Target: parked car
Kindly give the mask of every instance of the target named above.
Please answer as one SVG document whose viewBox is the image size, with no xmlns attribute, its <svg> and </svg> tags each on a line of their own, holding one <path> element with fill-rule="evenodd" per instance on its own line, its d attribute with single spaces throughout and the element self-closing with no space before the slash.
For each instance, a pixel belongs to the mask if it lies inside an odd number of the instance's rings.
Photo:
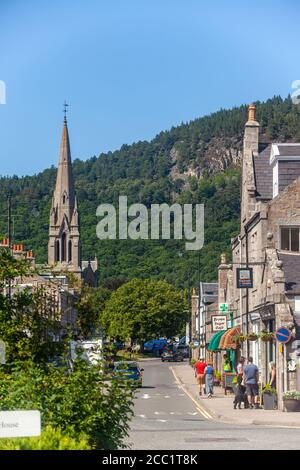
<svg viewBox="0 0 300 470">
<path fill-rule="evenodd" d="M 153 339 L 151 340 L 150 340 L 145 343 L 144 344 L 144 351 L 147 352 L 151 352 L 160 351 L 164 348 L 167 343 L 167 339 Z"/>
<path fill-rule="evenodd" d="M 182 345 L 179 344 L 176 349 L 176 350 L 182 354 L 184 358 L 189 358 L 190 353 L 189 348 L 188 346 L 182 344 Z"/>
<path fill-rule="evenodd" d="M 142 387 L 143 373 L 144 369 L 140 368 L 137 362 L 133 361 L 121 361 L 115 363 L 115 365 L 113 373 L 113 377 L 118 380 L 125 381 L 130 381 L 133 385 L 138 387 Z"/>
<path fill-rule="evenodd" d="M 183 361 L 184 359 L 184 357 L 182 353 L 175 348 L 168 348 L 164 349 L 161 355 L 161 361 L 163 362 L 167 361 L 168 362 L 172 361 L 175 362 Z"/>
</svg>

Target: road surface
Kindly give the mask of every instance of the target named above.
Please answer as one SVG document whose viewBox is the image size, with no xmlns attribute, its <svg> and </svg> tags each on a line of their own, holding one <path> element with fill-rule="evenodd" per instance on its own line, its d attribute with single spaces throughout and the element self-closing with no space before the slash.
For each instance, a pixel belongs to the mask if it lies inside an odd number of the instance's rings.
<svg viewBox="0 0 300 470">
<path fill-rule="evenodd" d="M 131 449 L 157 450 L 226 449 L 300 449 L 300 429 L 258 426 L 242 426 L 222 423 L 208 419 L 200 413 L 195 404 L 184 392 L 176 381 L 171 369 L 172 363 L 163 363 L 159 360 L 141 362 L 141 366 L 145 369 L 143 387 L 137 391 L 134 410 L 135 415 L 131 425 L 131 431 L 127 443 Z"/>
</svg>

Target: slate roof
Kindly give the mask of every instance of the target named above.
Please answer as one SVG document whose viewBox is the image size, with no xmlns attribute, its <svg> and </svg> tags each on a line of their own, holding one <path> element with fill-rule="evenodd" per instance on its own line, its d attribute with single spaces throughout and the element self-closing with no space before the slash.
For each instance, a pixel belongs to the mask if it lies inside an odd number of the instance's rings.
<svg viewBox="0 0 300 470">
<path fill-rule="evenodd" d="M 286 157 L 293 156 L 300 156 L 300 146 L 299 144 L 291 145 L 281 144 L 277 144 L 280 156 L 288 156 Z"/>
<path fill-rule="evenodd" d="M 218 283 L 205 283 L 203 282 L 201 287 L 202 301 L 205 303 L 213 303 L 217 301 L 218 299 Z"/>
<path fill-rule="evenodd" d="M 278 253 L 278 257 L 283 263 L 283 268 L 285 275 L 286 280 L 285 289 L 288 294 L 300 294 L 300 254 L 288 254 Z"/>
<path fill-rule="evenodd" d="M 271 143 L 255 157 L 253 159 L 254 168 L 256 185 L 257 191 L 257 199 L 261 199 L 268 200 L 272 199 L 273 195 L 273 172 L 270 163 Z"/>
</svg>

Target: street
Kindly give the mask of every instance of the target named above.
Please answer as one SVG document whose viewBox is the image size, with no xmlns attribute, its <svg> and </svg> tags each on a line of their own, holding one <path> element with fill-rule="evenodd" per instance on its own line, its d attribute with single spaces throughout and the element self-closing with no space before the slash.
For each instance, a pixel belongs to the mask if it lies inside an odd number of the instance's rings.
<svg viewBox="0 0 300 470">
<path fill-rule="evenodd" d="M 300 429 L 286 428 L 275 427 L 259 426 L 241 426 L 226 424 L 208 419 L 197 409 L 196 405 L 184 392 L 176 380 L 171 370 L 172 363 L 163 363 L 159 360 L 140 362 L 141 367 L 145 368 L 143 386 L 137 392 L 134 410 L 135 415 L 131 425 L 131 431 L 127 443 L 131 449 L 157 450 L 228 449 L 300 449 Z"/>
</svg>

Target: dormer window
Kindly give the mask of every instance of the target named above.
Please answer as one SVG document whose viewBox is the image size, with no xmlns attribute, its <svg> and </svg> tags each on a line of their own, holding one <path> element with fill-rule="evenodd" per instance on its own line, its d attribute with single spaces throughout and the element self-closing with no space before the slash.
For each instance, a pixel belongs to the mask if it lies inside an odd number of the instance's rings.
<svg viewBox="0 0 300 470">
<path fill-rule="evenodd" d="M 273 143 L 271 147 L 270 158 L 270 164 L 272 168 L 273 174 L 273 197 L 275 197 L 295 180 L 300 177 L 300 144 L 293 143 L 285 144 Z"/>
<path fill-rule="evenodd" d="M 298 227 L 282 227 L 280 231 L 280 246 L 281 250 L 285 251 L 300 252 L 299 248 L 300 244 L 299 242 L 300 232 L 300 228 Z"/>
</svg>

